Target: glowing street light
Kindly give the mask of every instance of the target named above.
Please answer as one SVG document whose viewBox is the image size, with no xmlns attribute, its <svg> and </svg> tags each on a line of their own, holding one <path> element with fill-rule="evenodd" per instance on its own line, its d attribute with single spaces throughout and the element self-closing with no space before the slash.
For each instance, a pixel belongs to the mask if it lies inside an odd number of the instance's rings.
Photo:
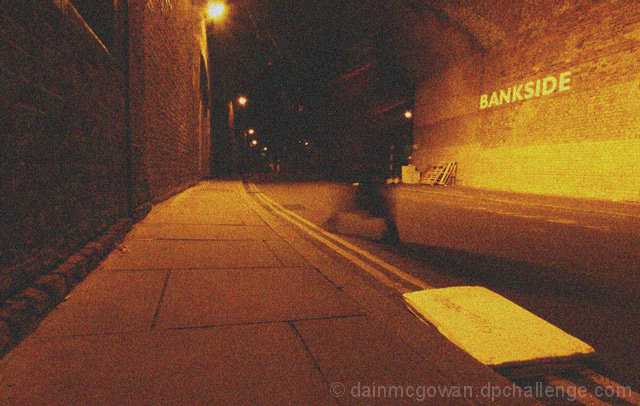
<svg viewBox="0 0 640 406">
<path fill-rule="evenodd" d="M 225 10 L 225 8 L 224 4 L 220 3 L 212 3 L 214 4 L 210 4 L 207 10 L 209 17 L 213 19 L 217 19 L 222 16 Z"/>
<path fill-rule="evenodd" d="M 241 106 L 245 106 L 247 104 L 248 100 L 246 97 L 242 96 L 240 96 L 237 100 L 238 104 Z"/>
</svg>

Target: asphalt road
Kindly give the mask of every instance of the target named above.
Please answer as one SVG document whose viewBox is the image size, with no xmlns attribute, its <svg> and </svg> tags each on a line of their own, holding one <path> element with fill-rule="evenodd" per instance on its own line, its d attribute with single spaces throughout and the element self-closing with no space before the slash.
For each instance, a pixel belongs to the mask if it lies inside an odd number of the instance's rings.
<svg viewBox="0 0 640 406">
<path fill-rule="evenodd" d="M 487 194 L 459 189 L 438 189 L 423 187 L 396 187 L 391 195 L 395 204 L 397 221 L 403 244 L 399 246 L 385 246 L 351 235 L 350 241 L 373 252 L 433 286 L 480 285 L 492 289 L 594 347 L 609 376 L 638 390 L 640 386 L 640 267 L 640 211 L 634 213 L 634 206 L 627 207 L 530 196 L 502 194 Z M 352 203 L 354 188 L 350 185 L 325 183 L 259 183 L 259 189 L 280 204 L 321 226 L 334 212 L 348 210 Z"/>
</svg>

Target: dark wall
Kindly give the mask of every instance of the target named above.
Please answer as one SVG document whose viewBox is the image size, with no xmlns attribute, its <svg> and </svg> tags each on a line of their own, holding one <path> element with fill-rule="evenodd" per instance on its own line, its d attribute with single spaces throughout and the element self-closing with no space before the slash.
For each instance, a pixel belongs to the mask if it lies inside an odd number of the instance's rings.
<svg viewBox="0 0 640 406">
<path fill-rule="evenodd" d="M 207 54 L 206 37 L 200 8 L 193 6 L 191 0 L 155 1 L 143 1 L 131 0 L 129 6 L 131 26 L 131 103 L 132 133 L 136 182 L 134 186 L 134 199 L 139 202 L 150 196 L 153 201 L 159 201 L 201 178 L 209 174 L 209 110 L 203 104 L 204 92 L 202 87 L 210 88 L 201 82 L 208 76 L 200 71 L 206 68 Z"/>
<path fill-rule="evenodd" d="M 52 1 L 6 1 L 0 12 L 0 173 L 1 182 L 0 205 L 0 298 L 4 298 L 72 253 L 118 219 L 127 215 L 126 198 L 126 150 L 124 78 L 116 60 L 102 47 L 69 8 L 55 6 Z"/>
<path fill-rule="evenodd" d="M 120 1 L 101 6 L 99 0 L 54 0 L 24 1 L 3 1 L 0 10 L 0 300 L 7 298 L 63 261 L 121 218 L 144 213 L 151 201 L 159 201 L 199 180 L 209 172 L 209 121 L 206 41 L 200 6 L 189 1 Z M 76 12 L 75 3 L 86 12 L 103 9 L 109 16 L 99 20 Z M 127 40 L 127 22 L 131 29 Z"/>
</svg>

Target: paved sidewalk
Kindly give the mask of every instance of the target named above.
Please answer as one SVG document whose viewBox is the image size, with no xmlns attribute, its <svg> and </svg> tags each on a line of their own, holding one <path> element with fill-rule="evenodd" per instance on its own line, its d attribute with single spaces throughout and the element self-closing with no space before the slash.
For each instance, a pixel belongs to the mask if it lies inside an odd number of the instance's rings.
<svg viewBox="0 0 640 406">
<path fill-rule="evenodd" d="M 122 246 L 107 257 L 65 300 L 45 318 L 37 330 L 0 361 L 0 404 L 25 405 L 163 405 L 297 404 L 301 405 L 426 403 L 431 404 L 522 404 L 534 402 L 511 398 L 491 399 L 511 384 L 460 351 L 430 327 L 418 321 L 400 304 L 395 295 L 362 276 L 358 269 L 310 243 L 291 227 L 281 222 L 252 200 L 239 182 L 204 182 L 158 205 L 127 236 Z"/>
</svg>

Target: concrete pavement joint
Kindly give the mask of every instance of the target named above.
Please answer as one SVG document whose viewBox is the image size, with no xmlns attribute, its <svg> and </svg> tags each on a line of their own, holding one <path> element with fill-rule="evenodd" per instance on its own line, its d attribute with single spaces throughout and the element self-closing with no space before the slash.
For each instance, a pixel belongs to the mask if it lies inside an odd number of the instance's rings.
<svg viewBox="0 0 640 406">
<path fill-rule="evenodd" d="M 283 261 L 275 251 L 270 245 L 266 243 L 266 240 L 262 239 L 264 240 L 260 240 L 267 248 L 268 252 L 270 252 L 273 257 L 280 263 L 281 267 L 284 267 L 285 265 Z"/>
<path fill-rule="evenodd" d="M 142 335 L 147 334 L 151 331 L 147 329 L 141 329 L 135 330 L 131 330 L 121 331 L 108 331 L 97 333 L 83 333 L 61 334 L 52 334 L 48 333 L 45 335 L 39 336 L 38 339 L 44 339 L 48 340 L 53 339 L 68 339 L 88 337 L 118 336 L 128 336 L 133 334 Z M 157 331 L 164 331 L 159 329 Z"/>
<path fill-rule="evenodd" d="M 154 331 L 189 330 L 194 329 L 202 329 L 241 326 L 256 325 L 265 325 L 302 322 L 339 319 L 367 317 L 368 313 L 358 313 L 354 314 L 306 318 L 259 321 L 231 323 L 227 323 L 204 325 L 187 326 L 175 327 L 159 328 Z"/>
<path fill-rule="evenodd" d="M 110 269 L 105 269 L 101 267 L 99 267 L 95 270 L 102 272 L 116 273 L 117 272 L 140 272 L 161 271 L 167 271 L 171 269 L 169 268 L 157 268 L 149 269 L 145 268 L 135 269 L 122 269 L 118 268 Z"/>
<path fill-rule="evenodd" d="M 181 271 L 205 271 L 209 270 L 212 271 L 235 270 L 240 269 L 255 270 L 266 269 L 301 268 L 305 269 L 312 268 L 312 265 L 306 266 L 253 266 L 240 265 L 236 266 L 212 267 L 214 266 L 201 267 L 171 268 L 171 270 L 180 272 Z M 159 271 L 168 270 L 168 268 L 146 268 L 142 269 L 115 269 L 101 270 L 104 272 L 136 272 Z"/>
<path fill-rule="evenodd" d="M 325 384 L 325 388 L 329 388 L 331 385 L 324 372 L 321 368 L 313 354 L 304 339 L 302 335 L 293 322 L 288 322 L 289 326 L 290 326 L 294 333 L 300 341 L 303 347 L 309 358 L 320 375 L 322 380 Z M 340 404 L 337 396 L 333 392 L 335 391 L 329 391 L 334 400 L 336 404 Z"/>
<path fill-rule="evenodd" d="M 151 323 L 150 330 L 154 330 L 156 325 L 157 321 L 164 298 L 168 284 L 169 279 L 171 275 L 171 270 L 168 270 L 164 280 L 160 295 L 154 314 L 153 318 Z"/>
</svg>

